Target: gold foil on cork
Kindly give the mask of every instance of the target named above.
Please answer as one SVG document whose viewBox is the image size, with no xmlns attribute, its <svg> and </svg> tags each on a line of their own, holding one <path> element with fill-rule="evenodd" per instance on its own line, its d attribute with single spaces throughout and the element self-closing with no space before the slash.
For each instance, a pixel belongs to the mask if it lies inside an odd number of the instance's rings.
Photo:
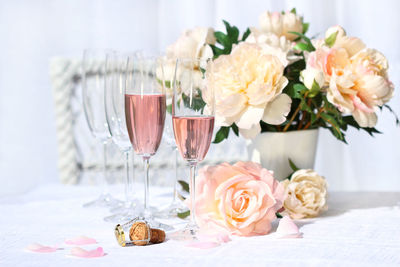
<svg viewBox="0 0 400 267">
<path fill-rule="evenodd" d="M 150 227 L 146 221 L 135 219 L 132 220 L 127 222 L 121 225 L 122 224 L 117 224 L 114 229 L 114 233 L 118 243 L 121 247 L 134 246 L 140 244 L 148 244 L 150 241 Z M 139 240 L 132 240 L 130 236 L 130 230 L 133 225 L 138 222 L 143 223 L 144 223 L 148 230 L 148 233 L 147 238 Z"/>
</svg>

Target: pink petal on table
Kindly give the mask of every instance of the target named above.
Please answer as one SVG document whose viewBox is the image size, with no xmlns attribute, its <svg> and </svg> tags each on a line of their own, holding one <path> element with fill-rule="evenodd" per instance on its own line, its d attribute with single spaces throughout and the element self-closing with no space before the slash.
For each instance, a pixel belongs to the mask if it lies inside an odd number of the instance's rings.
<svg viewBox="0 0 400 267">
<path fill-rule="evenodd" d="M 42 253 L 48 253 L 55 252 L 57 249 L 57 247 L 44 246 L 40 244 L 36 243 L 34 243 L 27 246 L 26 249 L 33 252 Z"/>
<path fill-rule="evenodd" d="M 70 255 L 73 256 L 84 258 L 90 258 L 101 257 L 106 255 L 104 252 L 102 247 L 98 247 L 97 249 L 91 250 L 87 250 L 77 247 L 75 247 L 71 249 Z"/>
<path fill-rule="evenodd" d="M 276 232 L 279 236 L 281 238 L 301 238 L 302 236 L 302 234 L 299 230 L 297 226 L 292 220 L 290 217 L 286 216 L 285 216 L 281 219 L 280 219 L 278 227 Z"/>
<path fill-rule="evenodd" d="M 186 246 L 191 247 L 205 249 L 216 247 L 224 243 L 231 241 L 231 240 L 227 234 L 198 234 L 198 240 L 191 242 L 187 243 Z"/>
<path fill-rule="evenodd" d="M 211 241 L 196 241 L 188 243 L 185 245 L 188 247 L 190 247 L 203 249 L 207 249 L 216 247 L 220 245 L 220 243 Z"/>
<path fill-rule="evenodd" d="M 66 239 L 65 241 L 65 244 L 70 245 L 82 245 L 95 244 L 98 242 L 95 239 L 84 236 L 81 236 L 70 239 Z"/>
</svg>

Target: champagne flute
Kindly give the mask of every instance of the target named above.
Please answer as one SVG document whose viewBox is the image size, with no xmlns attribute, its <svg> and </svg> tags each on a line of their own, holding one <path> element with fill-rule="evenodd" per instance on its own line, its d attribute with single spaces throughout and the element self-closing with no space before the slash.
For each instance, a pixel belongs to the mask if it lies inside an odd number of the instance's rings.
<svg viewBox="0 0 400 267">
<path fill-rule="evenodd" d="M 104 218 L 105 221 L 113 221 L 124 222 L 132 219 L 136 217 L 135 213 L 137 210 L 137 202 L 134 198 L 133 177 L 134 173 L 130 174 L 130 167 L 131 145 L 128 132 L 126 127 L 124 102 L 125 92 L 124 84 L 125 78 L 125 71 L 127 60 L 127 56 L 124 56 L 115 51 L 111 51 L 106 54 L 105 79 L 105 98 L 104 100 L 107 123 L 111 134 L 112 140 L 125 155 L 125 166 L 126 170 L 125 179 L 125 205 L 112 215 Z"/>
<path fill-rule="evenodd" d="M 162 136 L 164 127 L 166 110 L 166 98 L 164 85 L 162 82 L 162 62 L 159 58 L 130 56 L 128 59 L 126 71 L 125 96 L 125 106 L 126 124 L 132 146 L 136 154 L 143 158 L 144 172 L 144 210 L 141 218 L 149 222 L 152 227 L 158 227 L 167 230 L 172 228 L 155 221 L 149 207 L 149 164 L 150 158 L 158 151 Z"/>
<path fill-rule="evenodd" d="M 172 112 L 173 118 L 173 126 L 176 143 L 181 155 L 187 162 L 190 168 L 190 198 L 191 202 L 190 217 L 190 221 L 186 227 L 181 231 L 174 233 L 173 238 L 180 240 L 197 240 L 198 226 L 196 222 L 195 199 L 195 182 L 196 168 L 199 162 L 203 160 L 209 149 L 213 133 L 214 123 L 214 93 L 213 88 L 205 86 L 204 77 L 203 73 L 207 63 L 203 60 L 197 59 L 177 59 L 176 63 L 175 74 L 173 85 L 174 90 Z"/>
<path fill-rule="evenodd" d="M 85 50 L 83 54 L 82 69 L 82 90 L 83 108 L 88 126 L 92 134 L 103 146 L 103 177 L 102 181 L 103 191 L 101 195 L 95 200 L 83 205 L 85 207 L 116 207 L 122 203 L 109 194 L 107 181 L 108 177 L 107 160 L 107 145 L 111 137 L 106 119 L 104 104 L 105 69 L 105 50 Z"/>
</svg>

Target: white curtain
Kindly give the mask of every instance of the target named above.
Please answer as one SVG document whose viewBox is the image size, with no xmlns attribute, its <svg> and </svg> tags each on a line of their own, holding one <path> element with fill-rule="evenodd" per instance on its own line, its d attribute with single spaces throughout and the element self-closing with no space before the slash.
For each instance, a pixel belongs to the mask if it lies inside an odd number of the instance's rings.
<svg viewBox="0 0 400 267">
<path fill-rule="evenodd" d="M 185 28 L 197 26 L 210 26 L 223 30 L 222 18 L 244 30 L 249 25 L 257 26 L 259 14 L 264 10 L 281 11 L 296 7 L 298 13 L 303 14 L 307 22 L 311 22 L 309 35 L 322 34 L 329 26 L 339 24 L 345 27 L 348 34 L 360 37 L 370 47 L 376 48 L 386 55 L 390 63 L 390 76 L 396 87 L 400 85 L 400 54 L 399 50 L 400 36 L 399 1 L 393 0 L 368 1 L 364 0 L 323 1 L 319 0 L 288 1 L 260 0 L 245 1 L 239 0 L 204 0 L 200 1 L 186 0 L 150 0 L 146 1 L 116 0 L 83 1 L 79 0 L 19 0 L 13 1 L 1 0 L 0 6 L 0 93 L 0 195 L 22 192 L 42 183 L 58 183 L 56 164 L 56 145 L 53 101 L 48 73 L 48 59 L 55 56 L 79 57 L 84 47 L 105 47 L 128 51 L 143 49 L 154 51 L 163 51 L 167 45 L 173 42 Z M 400 190 L 400 175 L 397 167 L 400 162 L 400 128 L 395 127 L 394 118 L 385 110 L 379 117 L 377 128 L 385 133 L 372 138 L 365 133 L 350 130 L 347 134 L 349 145 L 342 144 L 323 129 L 320 133 L 316 169 L 327 178 L 331 190 Z M 400 114 L 399 94 L 389 103 Z"/>
</svg>

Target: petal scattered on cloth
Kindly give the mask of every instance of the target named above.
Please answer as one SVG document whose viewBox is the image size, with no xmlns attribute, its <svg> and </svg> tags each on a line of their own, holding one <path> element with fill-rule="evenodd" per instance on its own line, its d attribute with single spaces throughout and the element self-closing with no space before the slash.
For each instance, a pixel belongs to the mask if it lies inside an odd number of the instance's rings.
<svg viewBox="0 0 400 267">
<path fill-rule="evenodd" d="M 286 216 L 285 216 L 281 219 L 280 219 L 278 227 L 276 233 L 278 234 L 279 238 L 302 238 L 302 234 L 303 235 L 299 230 L 297 226 L 292 220 L 290 217 Z"/>
<path fill-rule="evenodd" d="M 228 243 L 226 242 L 232 241 L 231 240 L 227 234 L 211 234 L 213 235 L 207 234 L 199 234 L 198 236 L 198 240 L 193 241 L 186 244 L 186 246 L 191 247 L 203 249 L 207 249 L 212 248 L 219 246 L 223 243 Z"/>
<path fill-rule="evenodd" d="M 43 253 L 48 253 L 55 252 L 58 248 L 56 247 L 44 246 L 40 244 L 36 243 L 33 243 L 26 247 L 26 250 L 28 250 L 32 252 Z"/>
<path fill-rule="evenodd" d="M 67 239 L 65 240 L 65 244 L 70 245 L 84 245 L 95 244 L 98 242 L 95 239 L 84 236 L 79 236 L 71 239 Z"/>
<path fill-rule="evenodd" d="M 97 249 L 91 250 L 87 250 L 77 247 L 75 247 L 71 249 L 70 255 L 72 256 L 84 258 L 89 258 L 102 257 L 106 255 L 104 252 L 102 247 L 98 247 Z"/>
</svg>

